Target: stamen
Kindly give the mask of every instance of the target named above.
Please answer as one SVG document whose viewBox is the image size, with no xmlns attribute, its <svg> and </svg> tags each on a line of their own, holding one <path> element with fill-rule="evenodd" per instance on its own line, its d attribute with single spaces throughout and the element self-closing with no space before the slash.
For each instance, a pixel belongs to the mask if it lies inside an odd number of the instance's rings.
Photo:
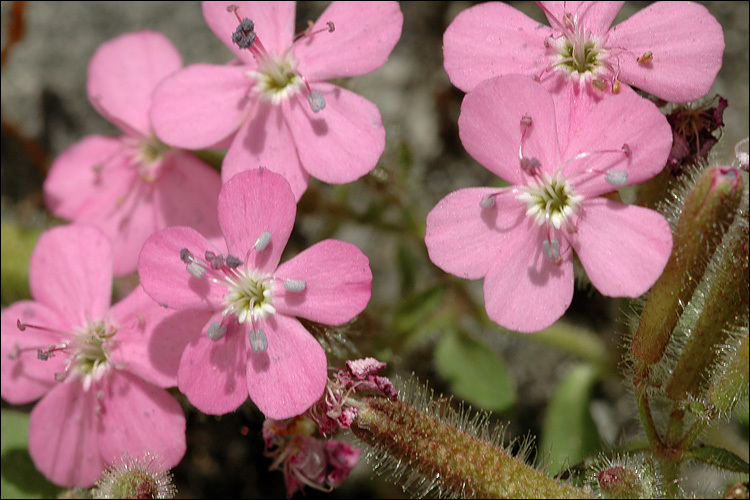
<svg viewBox="0 0 750 500">
<path fill-rule="evenodd" d="M 249 49 L 253 44 L 257 36 L 254 30 L 254 25 L 253 21 L 247 18 L 243 18 L 240 23 L 232 35 L 232 42 L 242 49 Z"/>
<path fill-rule="evenodd" d="M 285 279 L 283 283 L 284 288 L 288 291 L 295 292 L 300 292 L 304 291 L 306 287 L 306 283 L 304 280 L 294 279 Z"/>
<path fill-rule="evenodd" d="M 242 261 L 238 258 L 229 254 L 228 253 L 226 260 L 226 264 L 228 268 L 234 269 L 238 267 L 243 264 L 243 261 Z"/>
<path fill-rule="evenodd" d="M 267 339 L 265 334 L 262 329 L 254 329 L 249 331 L 249 338 L 251 346 L 253 352 L 265 352 L 267 348 Z"/>
<path fill-rule="evenodd" d="M 321 93 L 314 89 L 307 97 L 308 101 L 313 112 L 317 113 L 326 107 L 326 102 L 324 98 Z"/>
<path fill-rule="evenodd" d="M 628 144 L 626 143 L 624 143 L 622 147 L 622 149 L 628 159 L 632 157 L 632 151 Z"/>
<path fill-rule="evenodd" d="M 259 236 L 254 244 L 254 248 L 258 251 L 262 251 L 267 247 L 271 240 L 271 233 L 268 231 L 263 231 Z"/>
<path fill-rule="evenodd" d="M 495 197 L 498 195 L 495 193 L 491 194 L 485 194 L 481 199 L 479 204 L 481 208 L 486 209 L 493 207 L 495 204 Z"/>
<path fill-rule="evenodd" d="M 529 175 L 536 175 L 539 171 L 541 164 L 537 158 L 534 157 L 530 158 L 521 158 L 521 169 Z"/>
<path fill-rule="evenodd" d="M 560 265 L 562 260 L 560 254 L 560 247 L 559 243 L 557 239 L 552 238 L 544 241 L 542 245 L 543 252 L 546 258 L 556 265 Z"/>
<path fill-rule="evenodd" d="M 591 83 L 594 88 L 600 91 L 602 91 L 606 90 L 606 84 L 603 80 L 599 79 L 593 79 Z"/>
<path fill-rule="evenodd" d="M 180 258 L 184 263 L 189 264 L 193 262 L 194 258 L 191 252 L 186 248 L 182 248 L 180 251 Z"/>
<path fill-rule="evenodd" d="M 224 262 L 224 257 L 221 255 L 217 255 L 210 251 L 206 251 L 205 256 L 206 260 L 210 265 L 212 269 L 217 270 L 223 266 Z"/>
<path fill-rule="evenodd" d="M 187 271 L 194 277 L 198 279 L 202 279 L 206 274 L 207 270 L 201 263 L 197 261 L 193 261 L 186 266 Z"/>
<path fill-rule="evenodd" d="M 539 160 L 533 157 L 529 158 L 525 157 L 523 150 L 524 144 L 528 133 L 533 125 L 533 121 L 531 117 L 525 114 L 520 121 L 520 125 L 522 130 L 522 134 L 519 147 L 519 157 L 521 169 L 529 175 L 536 175 L 541 164 L 540 164 Z"/>
<path fill-rule="evenodd" d="M 225 335 L 227 331 L 227 327 L 218 322 L 213 322 L 209 327 L 207 331 L 207 337 L 213 341 L 217 341 L 221 339 Z"/>
<path fill-rule="evenodd" d="M 637 63 L 645 65 L 651 63 L 653 60 L 653 55 L 652 51 L 647 51 L 642 55 L 637 58 Z"/>
<path fill-rule="evenodd" d="M 627 184 L 628 176 L 627 172 L 621 170 L 613 169 L 608 169 L 605 174 L 605 179 L 611 184 L 618 186 L 623 186 Z"/>
</svg>

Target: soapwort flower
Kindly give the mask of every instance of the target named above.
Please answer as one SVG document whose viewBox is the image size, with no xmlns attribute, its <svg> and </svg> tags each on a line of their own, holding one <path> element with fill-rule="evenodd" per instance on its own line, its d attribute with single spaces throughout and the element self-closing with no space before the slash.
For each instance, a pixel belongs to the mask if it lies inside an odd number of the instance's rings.
<svg viewBox="0 0 750 500">
<path fill-rule="evenodd" d="M 444 33 L 444 67 L 454 85 L 466 92 L 485 80 L 497 76 L 516 74 L 528 75 L 543 83 L 548 90 L 555 91 L 580 85 L 579 100 L 593 94 L 600 97 L 606 93 L 617 93 L 622 84 L 633 86 L 670 102 L 687 102 L 706 96 L 721 66 L 724 44 L 723 29 L 703 5 L 692 2 L 655 2 L 614 27 L 612 23 L 624 2 L 550 2 L 537 2 L 547 16 L 549 26 L 537 22 L 504 2 L 490 2 L 479 4 L 463 11 L 453 20 Z"/>
<path fill-rule="evenodd" d="M 142 244 L 153 231 L 173 225 L 190 225 L 213 237 L 219 236 L 216 203 L 221 182 L 219 174 L 192 154 L 170 149 L 154 136 L 149 118 L 153 90 L 161 80 L 183 66 L 180 54 L 170 41 L 159 32 L 141 31 L 122 35 L 101 45 L 89 62 L 87 88 L 90 102 L 104 117 L 124 132 L 122 136 L 91 135 L 70 146 L 54 162 L 44 184 L 45 202 L 52 214 L 70 221 L 94 225 L 110 237 L 114 244 L 114 275 L 123 275 L 135 271 L 138 257 Z"/>
<path fill-rule="evenodd" d="M 385 132 L 379 111 L 371 101 L 326 80 L 365 74 L 383 65 L 400 37 L 403 18 L 397 2 L 333 2 L 313 25 L 294 37 L 295 2 L 203 2 L 203 15 L 213 32 L 239 59 L 226 66 L 199 64 L 189 66 L 167 79 L 156 90 L 152 117 L 156 133 L 161 140 L 176 147 L 200 149 L 231 141 L 222 169 L 222 177 L 225 182 L 241 171 L 261 167 L 280 173 L 289 181 L 296 199 L 306 190 L 310 175 L 325 182 L 338 184 L 352 182 L 373 169 L 385 147 Z"/>
<path fill-rule="evenodd" d="M 669 224 L 661 214 L 642 207 L 620 203 L 602 195 L 651 178 L 664 168 L 671 146 L 671 128 L 654 104 L 627 89 L 597 104 L 570 136 L 567 131 L 569 106 L 556 106 L 552 96 L 539 84 L 519 75 L 490 79 L 465 96 L 458 121 L 460 138 L 468 152 L 484 166 L 510 183 L 509 187 L 460 189 L 443 198 L 427 216 L 425 238 L 430 258 L 442 270 L 470 280 L 484 277 L 485 306 L 490 319 L 511 330 L 531 332 L 546 328 L 565 313 L 573 296 L 573 254 L 574 250 L 593 285 L 606 296 L 636 297 L 647 291 L 663 271 L 673 245 Z"/>
<path fill-rule="evenodd" d="M 287 181 L 280 175 L 265 169 L 258 169 L 238 174 L 224 185 L 219 196 L 219 219 L 227 247 L 217 248 L 191 227 L 172 227 L 156 233 L 144 245 L 139 262 L 139 273 L 144 290 L 157 301 L 170 309 L 197 309 L 210 311 L 213 315 L 185 349 L 178 372 L 178 387 L 199 410 L 211 414 L 222 414 L 236 409 L 249 396 L 268 418 L 281 419 L 301 414 L 322 395 L 326 382 L 327 366 L 324 350 L 296 317 L 331 325 L 338 325 L 349 321 L 362 311 L 370 299 L 372 275 L 367 257 L 353 244 L 332 239 L 321 241 L 279 266 L 280 257 L 291 233 L 296 213 L 295 199 Z"/>
<path fill-rule="evenodd" d="M 50 229 L 41 235 L 30 260 L 29 279 L 33 300 L 18 301 L 3 309 L 1 318 L 2 398 L 13 404 L 26 404 L 41 398 L 31 412 L 29 428 L 29 452 L 36 467 L 55 484 L 67 487 L 89 487 L 98 479 L 106 466 L 125 453 L 136 456 L 149 451 L 158 454 L 166 467 L 174 467 L 185 454 L 185 419 L 179 403 L 163 388 L 175 385 L 180 351 L 187 341 L 185 334 L 205 322 L 207 316 L 192 312 L 176 314 L 159 306 L 139 288 L 111 307 L 113 249 L 107 237 L 94 227 L 73 225 Z M 170 335 L 170 349 L 162 349 L 159 338 Z"/>
</svg>

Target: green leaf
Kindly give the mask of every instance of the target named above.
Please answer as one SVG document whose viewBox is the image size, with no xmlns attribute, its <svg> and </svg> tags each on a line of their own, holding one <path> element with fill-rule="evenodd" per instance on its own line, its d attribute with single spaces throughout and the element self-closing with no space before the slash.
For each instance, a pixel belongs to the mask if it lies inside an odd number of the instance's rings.
<svg viewBox="0 0 750 500">
<path fill-rule="evenodd" d="M 486 344 L 468 335 L 451 331 L 442 336 L 437 345 L 434 353 L 437 372 L 449 382 L 453 393 L 471 404 L 486 410 L 501 411 L 513 405 L 516 399 L 515 384 L 503 360 Z"/>
<path fill-rule="evenodd" d="M 29 455 L 27 441 L 29 416 L 25 413 L 9 409 L 1 409 L 1 418 L 0 449 L 2 464 L 0 476 L 0 492 L 3 499 L 18 498 L 56 498 L 61 490 L 47 481 L 44 477 L 35 467 Z"/>
<path fill-rule="evenodd" d="M 5 306 L 17 301 L 31 298 L 28 281 L 28 272 L 29 260 L 40 234 L 42 230 L 21 228 L 16 223 L 4 222 L 0 226 L 1 249 L 0 290 L 0 299 L 4 307 Z"/>
<path fill-rule="evenodd" d="M 725 449 L 707 445 L 700 445 L 690 449 L 690 458 L 697 461 L 729 471 L 747 474 L 750 470 L 750 465 L 740 457 Z"/>
<path fill-rule="evenodd" d="M 600 371 L 590 364 L 580 364 L 572 368 L 560 382 L 548 406 L 543 425 L 542 439 L 540 448 L 547 458 L 549 472 L 554 475 L 565 467 L 575 464 L 600 449 L 601 444 L 597 429 L 589 410 L 589 406 L 592 389 L 599 376 Z"/>
<path fill-rule="evenodd" d="M 416 329 L 433 315 L 438 306 L 441 304 L 445 288 L 441 285 L 437 285 L 415 295 L 410 296 L 404 300 L 397 306 L 393 319 L 393 327 L 396 332 L 401 334 L 408 333 Z"/>
</svg>

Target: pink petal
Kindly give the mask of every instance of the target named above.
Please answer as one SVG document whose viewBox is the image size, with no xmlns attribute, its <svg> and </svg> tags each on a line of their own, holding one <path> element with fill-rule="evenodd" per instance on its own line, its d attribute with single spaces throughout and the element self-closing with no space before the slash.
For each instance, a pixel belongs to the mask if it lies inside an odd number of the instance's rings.
<svg viewBox="0 0 750 500">
<path fill-rule="evenodd" d="M 319 18 L 311 31 L 328 30 L 327 22 L 333 22 L 334 32 L 324 31 L 313 36 L 304 38 L 295 44 L 294 52 L 299 64 L 299 70 L 310 81 L 329 80 L 335 78 L 356 76 L 371 72 L 384 64 L 401 36 L 403 17 L 397 1 L 361 2 L 333 1 Z"/>
<path fill-rule="evenodd" d="M 248 398 L 248 388 L 245 380 L 247 363 L 246 344 L 246 327 L 234 321 L 228 321 L 228 332 L 219 340 L 215 341 L 208 338 L 206 332 L 210 325 L 223 319 L 222 313 L 217 313 L 211 318 L 202 331 L 186 348 L 183 354 L 178 373 L 178 387 L 195 407 L 204 413 L 215 415 L 224 414 L 235 410 Z"/>
<path fill-rule="evenodd" d="M 151 105 L 151 95 L 155 87 L 167 76 L 181 68 L 182 60 L 179 52 L 169 40 L 161 33 L 150 31 L 141 31 L 122 35 L 102 44 L 94 54 L 89 64 L 87 87 L 89 99 L 102 115 L 117 125 L 125 124 L 124 132 L 136 131 L 144 137 L 150 133 L 149 113 Z"/>
<path fill-rule="evenodd" d="M 296 211 L 296 203 L 288 182 L 280 175 L 265 169 L 255 169 L 237 175 L 224 184 L 219 199 L 218 209 L 222 231 L 226 239 L 229 252 L 243 261 L 248 268 L 270 273 L 276 269 L 293 227 Z M 264 232 L 270 233 L 270 242 L 260 250 L 255 249 L 255 243 Z"/>
<path fill-rule="evenodd" d="M 248 96 L 255 82 L 245 72 L 247 68 L 240 66 L 222 66 L 202 64 L 197 64 L 186 67 L 167 78 L 154 90 L 151 114 L 151 121 L 154 132 L 162 141 L 172 146 L 187 149 L 200 149 L 210 147 L 223 140 L 236 131 L 247 118 L 252 100 Z"/>
<path fill-rule="evenodd" d="M 499 188 L 465 188 L 449 194 L 436 205 L 427 216 L 425 241 L 431 261 L 443 270 L 460 277 L 468 279 L 478 279 L 485 276 L 497 256 L 497 250 L 503 248 L 511 230 L 525 218 L 525 208 L 510 191 L 495 198 L 495 205 L 489 208 L 481 208 L 480 202 L 484 196 L 498 193 Z"/>
<path fill-rule="evenodd" d="M 458 122 L 460 138 L 468 153 L 488 169 L 512 184 L 527 184 L 527 178 L 520 166 L 519 151 L 522 133 L 521 118 L 530 117 L 533 122 L 524 139 L 524 156 L 538 158 L 544 171 L 551 172 L 559 165 L 559 150 L 555 120 L 555 110 L 552 96 L 539 84 L 526 77 L 514 75 L 496 78 L 482 83 L 464 97 Z"/>
<path fill-rule="evenodd" d="M 158 303 L 168 308 L 182 310 L 186 309 L 215 310 L 222 307 L 226 287 L 209 279 L 210 275 L 201 279 L 193 276 L 186 270 L 186 263 L 181 260 L 180 251 L 186 247 L 195 258 L 204 261 L 206 251 L 211 251 L 217 254 L 226 254 L 225 250 L 217 248 L 192 228 L 182 227 L 171 227 L 153 234 L 144 244 L 139 259 L 138 272 L 143 290 Z"/>
<path fill-rule="evenodd" d="M 37 359 L 37 348 L 46 348 L 66 340 L 62 335 L 30 327 L 23 331 L 18 329 L 17 322 L 27 323 L 57 330 L 70 331 L 70 326 L 63 321 L 56 312 L 37 302 L 29 301 L 19 301 L 2 310 L 0 317 L 1 333 L 1 382 L 0 386 L 2 399 L 12 404 L 26 404 L 39 398 L 56 385 L 54 373 L 64 371 L 66 358 L 63 353 L 44 360 Z M 12 359 L 10 354 L 18 349 L 26 349 Z"/>
<path fill-rule="evenodd" d="M 178 150 L 167 154 L 164 159 L 161 172 L 156 184 L 154 207 L 160 217 L 157 229 L 173 226 L 185 226 L 193 228 L 209 239 L 222 236 L 218 221 L 217 202 L 222 183 L 218 172 L 193 155 Z"/>
<path fill-rule="evenodd" d="M 638 297 L 647 291 L 660 276 L 670 255 L 672 247 L 672 237 L 670 227 L 665 218 L 656 211 L 632 205 L 626 205 L 602 198 L 586 201 L 583 217 L 580 222 L 577 233 L 574 233 L 572 243 L 592 283 L 604 295 L 616 297 Z"/>
<path fill-rule="evenodd" d="M 202 3 L 203 15 L 209 27 L 220 40 L 242 60 L 246 63 L 253 65 L 255 61 L 249 50 L 241 49 L 232 42 L 232 35 L 239 24 L 234 13 L 228 12 L 227 7 L 233 5 L 238 6 L 237 13 L 241 19 L 248 18 L 254 22 L 255 26 L 254 30 L 263 45 L 269 53 L 280 55 L 284 53 L 291 44 L 294 35 L 296 2 L 285 1 L 207 1 Z"/>
<path fill-rule="evenodd" d="M 133 147 L 125 144 L 124 137 L 110 137 L 95 135 L 86 137 L 67 148 L 54 160 L 44 184 L 45 204 L 56 217 L 85 222 L 99 221 L 111 216 L 118 201 L 124 199 L 126 192 L 135 180 L 135 172 L 129 165 L 135 152 Z"/>
<path fill-rule="evenodd" d="M 321 397 L 327 380 L 327 365 L 325 353 L 320 345 L 304 327 L 296 319 L 277 314 L 267 318 L 262 324 L 268 343 L 267 351 L 258 353 L 252 352 L 247 340 L 248 363 L 247 368 L 247 384 L 250 397 L 267 418 L 284 419 L 301 414 Z"/>
<path fill-rule="evenodd" d="M 722 64 L 722 57 L 725 46 L 722 27 L 703 5 L 692 2 L 670 2 L 662 1 L 651 4 L 611 30 L 606 47 L 621 47 L 628 51 L 619 57 L 621 80 L 668 101 L 677 102 L 687 102 L 705 96 L 710 89 Z M 653 55 L 653 61 L 647 64 L 639 64 L 636 59 L 650 51 Z"/>
<path fill-rule="evenodd" d="M 297 201 L 308 187 L 309 175 L 302 167 L 293 138 L 281 114 L 280 108 L 267 103 L 260 102 L 253 116 L 245 122 L 238 132 L 222 163 L 222 178 L 225 183 L 238 173 L 262 167 L 282 175 L 287 179 Z"/>
<path fill-rule="evenodd" d="M 195 310 L 175 311 L 163 308 L 150 297 L 139 286 L 130 294 L 112 307 L 110 314 L 113 324 L 117 325 L 116 348 L 111 353 L 111 357 L 114 362 L 143 379 L 160 387 L 172 387 L 177 385 L 177 376 L 178 366 L 185 346 L 198 335 L 211 316 L 211 312 Z"/>
<path fill-rule="evenodd" d="M 569 159 L 581 154 L 611 149 L 615 153 L 595 153 L 567 164 L 562 172 L 567 176 L 591 169 L 601 172 L 614 168 L 628 173 L 627 185 L 637 184 L 653 177 L 664 168 L 672 145 L 672 132 L 666 118 L 652 102 L 639 96 L 630 89 L 623 89 L 620 93 L 609 97 L 601 102 L 586 116 L 563 154 L 564 159 Z M 578 193 L 593 197 L 619 188 L 606 181 L 605 175 L 600 174 L 594 176 L 584 175 L 575 181 Z M 631 151 L 630 157 L 621 152 L 625 143 Z"/>
<path fill-rule="evenodd" d="M 101 475 L 104 465 L 100 452 L 97 431 L 98 420 L 95 411 L 97 404 L 93 391 L 84 391 L 80 382 L 75 381 L 57 384 L 32 410 L 29 423 L 29 452 L 36 467 L 53 483 L 68 488 L 78 486 L 86 488 L 92 486 Z"/>
<path fill-rule="evenodd" d="M 551 12 L 549 13 L 545 13 L 552 27 L 559 31 L 560 22 L 563 22 L 565 14 L 569 14 L 575 16 L 578 20 L 579 26 L 585 27 L 586 31 L 591 32 L 597 35 L 602 35 L 606 34 L 617 14 L 625 3 L 624 1 L 610 1 L 606 2 L 594 1 L 570 1 L 566 2 L 550 1 L 539 2 Z M 555 19 L 550 18 L 550 13 L 554 16 Z"/>
<path fill-rule="evenodd" d="M 555 265 L 543 254 L 542 245 L 546 237 L 544 229 L 537 226 L 529 217 L 509 234 L 504 246 L 500 248 L 484 282 L 485 307 L 490 318 L 501 326 L 512 330 L 529 333 L 541 330 L 550 326 L 564 314 L 572 301 L 574 278 L 571 252 L 565 240 L 560 241 L 562 260 L 561 265 Z"/>
<path fill-rule="evenodd" d="M 303 168 L 311 175 L 325 182 L 340 184 L 354 181 L 371 171 L 376 165 L 385 147 L 385 131 L 378 108 L 371 102 L 356 94 L 335 85 L 323 83 L 316 83 L 313 88 L 322 94 L 326 102 L 325 108 L 317 113 L 312 111 L 306 98 L 300 95 L 296 98 L 283 104 L 284 118 L 294 139 Z"/>
<path fill-rule="evenodd" d="M 85 326 L 89 319 L 98 320 L 104 317 L 109 308 L 112 290 L 112 244 L 102 232 L 90 226 L 71 225 L 55 227 L 42 233 L 31 257 L 29 268 L 29 282 L 32 295 L 37 301 L 50 307 L 70 326 Z"/>
<path fill-rule="evenodd" d="M 159 457 L 166 468 L 175 467 L 180 461 L 186 452 L 185 431 L 185 418 L 180 404 L 165 390 L 142 380 L 138 377 L 123 371 L 115 371 L 106 382 L 105 397 L 101 404 L 103 413 L 98 425 L 99 443 L 102 457 L 108 464 L 120 458 L 125 453 L 132 457 L 140 457 L 148 453 Z"/>
<path fill-rule="evenodd" d="M 550 62 L 545 54 L 544 39 L 554 33 L 549 27 L 541 24 L 514 8 L 502 2 L 488 2 L 473 6 L 459 13 L 446 30 L 443 37 L 444 67 L 453 85 L 466 92 L 470 91 L 480 83 L 493 77 L 511 74 L 518 74 L 530 77 L 539 74 Z"/>
<path fill-rule="evenodd" d="M 368 258 L 353 244 L 336 240 L 325 240 L 316 244 L 279 266 L 275 274 L 277 280 L 303 280 L 305 284 L 304 291 L 288 291 L 280 282 L 274 291 L 274 304 L 278 313 L 290 316 L 296 316 L 329 325 L 338 325 L 352 319 L 365 308 L 370 299 L 372 276 Z"/>
</svg>

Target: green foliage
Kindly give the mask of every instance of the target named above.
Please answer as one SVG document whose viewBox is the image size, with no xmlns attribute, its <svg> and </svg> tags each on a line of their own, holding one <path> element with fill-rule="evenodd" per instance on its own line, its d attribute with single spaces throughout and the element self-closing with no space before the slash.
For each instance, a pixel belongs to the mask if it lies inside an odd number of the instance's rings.
<svg viewBox="0 0 750 500">
<path fill-rule="evenodd" d="M 8 409 L 1 409 L 2 419 L 0 441 L 0 451 L 2 455 L 2 465 L 0 481 L 0 491 L 3 499 L 18 498 L 56 498 L 60 491 L 57 487 L 48 482 L 36 468 L 29 455 L 27 441 L 29 418 L 28 414 Z"/>
<path fill-rule="evenodd" d="M 573 367 L 560 382 L 550 402 L 544 419 L 542 440 L 540 448 L 547 458 L 549 473 L 557 473 L 565 467 L 576 463 L 599 450 L 601 445 L 597 429 L 589 410 L 592 389 L 599 377 L 599 370 L 588 364 L 580 364 Z"/>
<path fill-rule="evenodd" d="M 437 370 L 441 377 L 449 382 L 453 393 L 471 404 L 486 410 L 501 411 L 510 407 L 516 402 L 516 393 L 514 381 L 505 363 L 489 346 L 466 334 L 450 331 L 441 337 L 436 347 L 434 357 Z"/>
<path fill-rule="evenodd" d="M 28 263 L 41 231 L 23 228 L 14 223 L 4 222 L 0 225 L 1 251 L 0 293 L 2 305 L 6 306 L 19 300 L 31 298 L 28 282 Z"/>
</svg>

